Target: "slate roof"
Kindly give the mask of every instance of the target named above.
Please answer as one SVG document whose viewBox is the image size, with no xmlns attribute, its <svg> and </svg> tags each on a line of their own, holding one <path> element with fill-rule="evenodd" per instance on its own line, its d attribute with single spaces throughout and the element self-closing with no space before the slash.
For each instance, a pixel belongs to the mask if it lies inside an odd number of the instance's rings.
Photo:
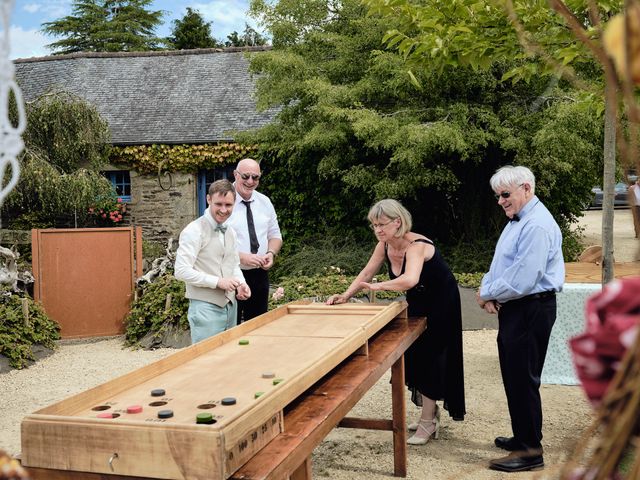
<svg viewBox="0 0 640 480">
<path fill-rule="evenodd" d="M 212 142 L 232 139 L 232 131 L 253 129 L 267 124 L 278 111 L 274 109 L 259 113 L 253 96 L 254 83 L 248 71 L 248 60 L 245 56 L 246 51 L 258 52 L 269 47 L 186 50 L 181 51 L 97 53 L 81 53 L 15 60 L 16 78 L 22 90 L 25 101 L 30 101 L 49 91 L 61 89 L 80 96 L 96 106 L 101 114 L 110 124 L 113 144 L 196 143 Z"/>
</svg>

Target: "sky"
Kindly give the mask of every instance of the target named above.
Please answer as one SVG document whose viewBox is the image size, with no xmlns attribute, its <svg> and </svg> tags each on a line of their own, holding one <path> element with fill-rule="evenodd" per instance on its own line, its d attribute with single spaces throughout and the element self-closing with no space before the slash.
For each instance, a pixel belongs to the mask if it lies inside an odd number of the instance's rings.
<svg viewBox="0 0 640 480">
<path fill-rule="evenodd" d="M 55 41 L 59 38 L 46 36 L 39 31 L 42 23 L 56 20 L 72 13 L 72 0 L 15 0 L 10 25 L 10 59 L 45 56 L 51 53 L 45 46 Z M 154 0 L 148 9 L 152 11 L 161 10 L 165 12 L 162 24 L 156 29 L 156 34 L 161 37 L 165 37 L 169 35 L 173 26 L 172 21 L 183 17 L 188 7 L 199 11 L 207 22 L 212 22 L 212 35 L 219 40 L 224 41 L 229 33 L 236 31 L 241 34 L 245 27 L 245 22 L 260 32 L 256 22 L 247 15 L 249 0 L 215 0 L 211 1 L 163 0 Z M 2 29 L 0 24 L 0 33 Z"/>
</svg>

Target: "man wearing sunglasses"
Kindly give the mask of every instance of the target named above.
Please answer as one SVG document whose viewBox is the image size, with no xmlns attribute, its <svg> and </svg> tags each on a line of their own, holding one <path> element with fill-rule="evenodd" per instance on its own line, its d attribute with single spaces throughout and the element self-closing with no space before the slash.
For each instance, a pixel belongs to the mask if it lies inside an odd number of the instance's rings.
<svg viewBox="0 0 640 480">
<path fill-rule="evenodd" d="M 260 164 L 251 158 L 244 158 L 238 163 L 234 172 L 235 180 L 234 184 L 237 194 L 235 206 L 229 222 L 237 234 L 240 263 L 247 283 L 252 293 L 249 299 L 238 302 L 238 324 L 251 319 L 266 312 L 268 308 L 269 282 L 268 271 L 273 265 L 276 257 L 282 245 L 282 238 L 278 223 L 276 212 L 270 199 L 265 195 L 256 191 L 261 177 Z"/>
<path fill-rule="evenodd" d="M 489 180 L 497 201 L 509 220 L 498 241 L 489 271 L 483 278 L 477 297 L 478 304 L 488 313 L 498 314 L 499 327 L 497 340 L 500 366 L 511 420 L 513 437 L 496 437 L 494 442 L 497 447 L 512 452 L 507 456 L 490 461 L 490 469 L 509 472 L 533 470 L 544 467 L 542 445 L 542 409 L 539 389 L 542 370 L 550 335 L 556 316 L 556 293 L 562 289 L 565 275 L 561 232 L 551 214 L 535 194 L 535 177 L 528 168 L 520 166 L 506 166 L 499 169 Z"/>
</svg>

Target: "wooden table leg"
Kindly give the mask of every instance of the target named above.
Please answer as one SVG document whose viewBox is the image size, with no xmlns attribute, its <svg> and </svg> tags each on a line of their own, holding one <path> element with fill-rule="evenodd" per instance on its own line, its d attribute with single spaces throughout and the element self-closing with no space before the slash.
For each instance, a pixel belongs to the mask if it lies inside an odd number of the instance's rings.
<svg viewBox="0 0 640 480">
<path fill-rule="evenodd" d="M 311 457 L 307 457 L 303 463 L 295 470 L 289 478 L 292 480 L 311 480 L 312 478 Z"/>
<path fill-rule="evenodd" d="M 404 354 L 392 365 L 391 374 L 392 391 L 393 429 L 394 463 L 394 476 L 399 477 L 406 477 L 407 471 L 406 423 L 406 409 L 404 395 L 405 382 L 404 377 Z"/>
</svg>

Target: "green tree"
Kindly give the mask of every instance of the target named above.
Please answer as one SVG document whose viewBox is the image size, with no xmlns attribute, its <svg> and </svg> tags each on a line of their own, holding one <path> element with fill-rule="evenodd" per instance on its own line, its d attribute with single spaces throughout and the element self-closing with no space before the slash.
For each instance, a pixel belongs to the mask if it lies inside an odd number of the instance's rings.
<svg viewBox="0 0 640 480">
<path fill-rule="evenodd" d="M 100 202 L 114 197 L 112 184 L 98 172 L 106 163 L 110 150 L 108 125 L 100 116 L 95 108 L 82 99 L 69 94 L 60 92 L 47 94 L 27 105 L 27 127 L 23 136 L 25 147 L 20 159 L 21 169 L 20 180 L 2 206 L 4 214 L 11 219 L 10 227 L 19 229 L 42 228 L 57 226 L 84 226 L 91 223 L 88 209 Z"/>
<path fill-rule="evenodd" d="M 509 61 L 481 71 L 449 66 L 419 69 L 414 75 L 418 82 L 411 81 L 402 55 L 380 49 L 381 42 L 393 20 L 368 15 L 364 6 L 355 0 L 338 2 L 310 1 L 301 6 L 296 2 L 252 2 L 252 13 L 260 18 L 272 35 L 274 50 L 252 56 L 251 69 L 257 76 L 258 101 L 261 108 L 281 106 L 276 122 L 241 138 L 261 145 L 261 154 L 267 161 L 270 191 L 289 237 L 299 238 L 308 232 L 358 233 L 360 238 L 370 240 L 370 233 L 364 228 L 367 207 L 382 196 L 401 199 L 414 215 L 416 229 L 450 245 L 460 242 L 481 242 L 496 235 L 504 222 L 489 191 L 488 179 L 498 166 L 516 161 L 530 165 L 540 175 L 539 194 L 559 200 L 551 206 L 566 227 L 575 219 L 590 196 L 590 189 L 601 156 L 602 128 L 592 121 L 600 105 L 592 97 L 580 95 L 564 82 L 550 84 L 543 78 L 531 78 L 529 84 L 500 82 L 516 64 Z M 553 133 L 570 130 L 574 123 L 583 135 L 560 136 Z"/>
<path fill-rule="evenodd" d="M 24 133 L 25 149 L 29 155 L 43 157 L 62 173 L 71 173 L 83 167 L 93 170 L 100 170 L 108 160 L 110 152 L 110 131 L 107 123 L 100 115 L 96 108 L 79 97 L 66 92 L 52 92 L 43 95 L 27 105 L 27 125 Z"/>
<path fill-rule="evenodd" d="M 170 48 L 178 50 L 204 48 L 214 48 L 220 46 L 219 42 L 211 36 L 211 22 L 205 22 L 201 14 L 187 6 L 187 10 L 182 19 L 173 20 L 174 27 L 172 31 L 172 36 L 167 39 L 167 44 Z"/>
<path fill-rule="evenodd" d="M 150 11 L 146 8 L 152 4 L 152 0 L 74 0 L 72 14 L 55 21 L 44 23 L 41 28 L 45 34 L 63 38 L 48 45 L 54 50 L 54 54 L 63 54 L 77 52 L 106 52 L 129 51 L 143 51 L 159 49 L 161 39 L 155 36 L 154 32 L 156 27 L 160 24 L 163 15 L 163 11 Z"/>
<path fill-rule="evenodd" d="M 410 0 L 363 0 L 371 13 L 393 20 L 396 25 L 384 35 L 387 45 L 398 50 L 413 68 L 442 68 L 449 65 L 488 69 L 494 63 L 515 59 L 517 64 L 503 75 L 503 79 L 528 80 L 536 76 L 558 75 L 569 79 L 581 88 L 585 88 L 584 73 L 597 71 L 600 78 L 599 88 L 593 90 L 593 81 L 585 87 L 605 100 L 602 183 L 604 187 L 603 218 L 603 283 L 613 279 L 613 201 L 616 164 L 615 151 L 617 101 L 616 97 L 617 81 L 611 61 L 600 44 L 603 20 L 623 8 L 623 2 L 616 0 L 569 1 L 553 0 L 548 2 L 503 0 L 489 3 L 466 0 L 457 1 L 433 0 L 426 2 L 414 2 Z"/>
<path fill-rule="evenodd" d="M 227 41 L 225 42 L 225 46 L 230 47 L 257 46 L 264 45 L 267 43 L 267 39 L 261 35 L 254 29 L 245 23 L 245 28 L 241 36 L 236 30 L 227 36 Z"/>
</svg>

